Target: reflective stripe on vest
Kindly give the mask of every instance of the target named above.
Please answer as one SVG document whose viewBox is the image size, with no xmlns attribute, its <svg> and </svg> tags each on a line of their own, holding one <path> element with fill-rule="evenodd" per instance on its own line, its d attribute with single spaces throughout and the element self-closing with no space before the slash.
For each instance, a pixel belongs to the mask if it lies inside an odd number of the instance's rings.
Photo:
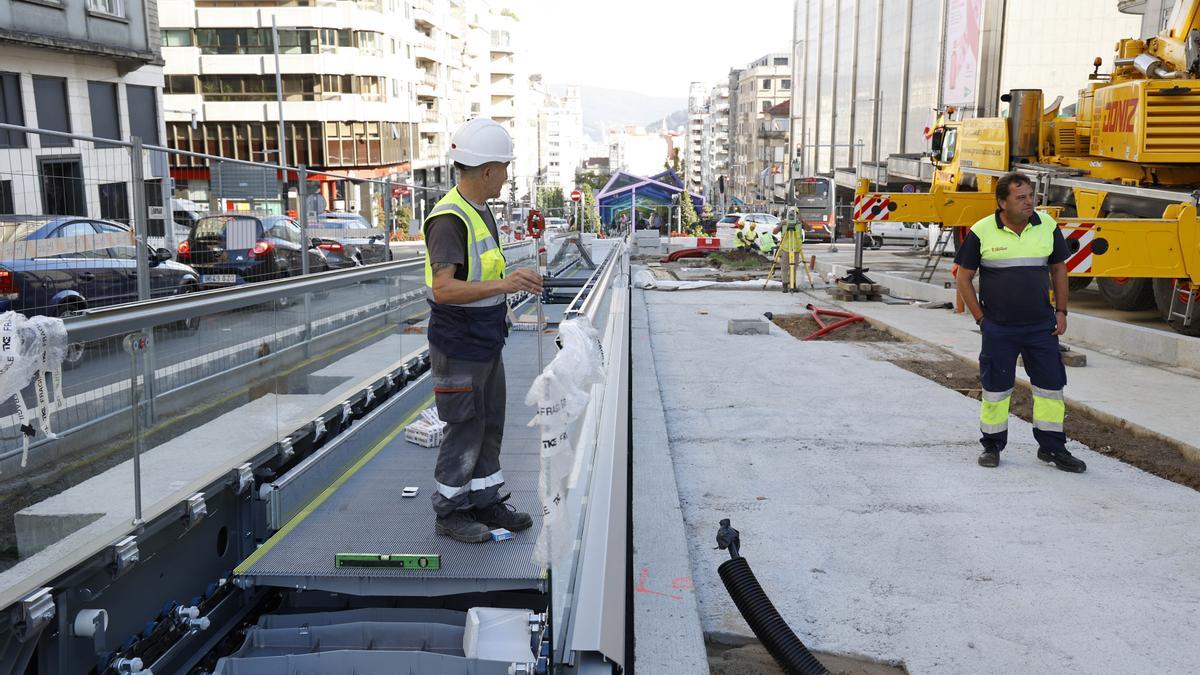
<svg viewBox="0 0 1200 675">
<path fill-rule="evenodd" d="M 456 186 L 440 200 L 429 213 L 423 224 L 423 232 L 434 217 L 442 215 L 453 215 L 463 222 L 467 232 L 467 281 L 476 282 L 503 279 L 506 263 L 502 250 L 480 213 L 463 197 Z M 480 300 L 456 306 L 471 307 L 495 306 L 506 301 L 503 293 Z M 427 297 L 432 301 L 433 271 L 427 248 L 425 258 L 425 281 L 427 288 Z"/>
<path fill-rule="evenodd" d="M 1009 229 L 999 227 L 995 213 L 976 222 L 970 229 L 980 240 L 981 259 L 980 266 L 995 269 L 1021 267 L 1046 267 L 1054 245 L 1054 234 L 1058 224 L 1049 216 L 1043 213 L 1037 213 L 1039 224 L 1027 224 L 1019 236 Z"/>
</svg>

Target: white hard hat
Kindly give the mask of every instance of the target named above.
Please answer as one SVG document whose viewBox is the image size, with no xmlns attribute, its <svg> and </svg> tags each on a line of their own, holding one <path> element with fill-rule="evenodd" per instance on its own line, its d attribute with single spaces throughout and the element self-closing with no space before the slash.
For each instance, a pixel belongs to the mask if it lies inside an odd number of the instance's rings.
<svg viewBox="0 0 1200 675">
<path fill-rule="evenodd" d="M 451 147 L 448 159 L 466 166 L 475 167 L 491 162 L 509 162 L 514 159 L 513 142 L 507 130 L 501 125 L 490 118 L 480 117 L 468 121 L 456 131 L 451 140 Z"/>
</svg>

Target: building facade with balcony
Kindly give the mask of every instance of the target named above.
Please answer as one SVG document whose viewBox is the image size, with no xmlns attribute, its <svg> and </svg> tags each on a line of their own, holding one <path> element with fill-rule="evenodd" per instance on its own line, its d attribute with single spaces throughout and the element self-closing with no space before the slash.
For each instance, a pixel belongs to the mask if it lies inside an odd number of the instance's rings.
<svg viewBox="0 0 1200 675">
<path fill-rule="evenodd" d="M 785 183 L 787 172 L 787 156 L 776 158 L 772 151 L 778 132 L 771 127 L 773 120 L 772 109 L 791 99 L 791 75 L 790 56 L 785 53 L 765 55 L 736 72 L 736 97 L 731 99 L 733 122 L 731 136 L 732 153 L 730 171 L 732 185 L 730 194 L 748 203 L 765 206 L 780 202 L 770 190 L 764 190 L 763 176 L 778 176 L 778 180 Z M 781 136 L 786 143 L 787 132 L 785 128 Z"/>
<path fill-rule="evenodd" d="M 730 152 L 729 143 L 730 98 L 728 85 L 720 84 L 711 88 L 707 93 L 705 101 L 703 119 L 701 181 L 703 193 L 714 208 L 724 208 L 724 192 L 720 189 L 723 183 L 728 180 Z"/>
<path fill-rule="evenodd" d="M 163 137 L 163 120 L 160 112 L 163 80 L 157 7 L 152 0 L 0 0 L 0 122 L 61 132 L 128 141 L 137 136 L 146 144 L 160 144 Z M 132 169 L 128 148 L 96 146 L 90 142 L 0 130 L 0 214 L 78 215 L 130 222 L 132 198 Z M 144 162 L 147 196 L 161 195 L 162 164 Z M 162 221 L 150 222 L 150 234 L 162 233 Z"/>
<path fill-rule="evenodd" d="M 685 185 L 690 192 L 704 193 L 703 175 L 706 158 L 704 152 L 704 127 L 708 101 L 709 87 L 699 82 L 692 82 L 689 87 L 688 106 L 688 120 L 685 132 L 685 151 L 681 158 Z"/>
<path fill-rule="evenodd" d="M 578 87 L 568 86 L 562 97 L 547 92 L 539 113 L 539 168 L 543 185 L 559 187 L 566 196 L 575 188 L 576 169 L 581 166 L 583 159 L 583 131 L 582 110 Z"/>
<path fill-rule="evenodd" d="M 415 157 L 428 148 L 425 126 L 438 110 L 436 104 L 419 100 L 420 87 L 430 81 L 425 70 L 414 67 L 414 63 L 437 62 L 427 36 L 415 29 L 417 8 L 399 0 L 312 0 L 302 4 L 287 0 L 249 0 L 233 3 L 216 0 L 161 0 L 162 40 L 166 76 L 167 140 L 173 148 L 265 163 L 280 162 L 279 111 L 275 81 L 275 46 L 271 21 L 277 26 L 286 163 L 357 178 L 393 178 L 399 182 L 411 179 Z M 202 159 L 175 158 L 172 172 L 180 195 L 224 209 L 235 204 L 217 204 L 210 164 Z M 318 183 L 327 209 L 356 211 L 374 220 L 373 195 L 355 182 L 322 177 Z"/>
</svg>

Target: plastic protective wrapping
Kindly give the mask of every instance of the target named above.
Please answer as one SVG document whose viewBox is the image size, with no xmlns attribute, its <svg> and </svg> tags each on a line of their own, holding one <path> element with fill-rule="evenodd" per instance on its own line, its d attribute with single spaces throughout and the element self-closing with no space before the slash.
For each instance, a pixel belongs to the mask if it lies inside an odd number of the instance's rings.
<svg viewBox="0 0 1200 675">
<path fill-rule="evenodd" d="M 566 526 L 566 487 L 575 462 L 576 442 L 570 435 L 570 426 L 586 409 L 590 399 L 591 386 L 602 380 L 604 363 L 597 332 L 588 319 L 581 317 L 565 321 L 559 325 L 560 350 L 533 383 L 525 399 L 527 405 L 536 405 L 537 413 L 528 426 L 540 426 L 542 467 L 540 484 L 543 503 L 543 524 L 534 552 L 534 562 L 544 567 L 570 550 L 573 537 Z"/>
<path fill-rule="evenodd" d="M 41 316 L 29 318 L 14 312 L 0 313 L 0 401 L 12 398 L 19 424 L 23 443 L 21 466 L 26 466 L 30 438 L 36 435 L 35 424 L 47 438 L 55 438 L 50 422 L 51 400 L 50 387 L 53 386 L 53 404 L 57 410 L 63 403 L 61 368 L 67 346 L 67 332 L 61 319 Z M 27 406 L 22 392 L 32 384 L 34 405 Z M 47 376 L 53 376 L 49 383 Z"/>
</svg>

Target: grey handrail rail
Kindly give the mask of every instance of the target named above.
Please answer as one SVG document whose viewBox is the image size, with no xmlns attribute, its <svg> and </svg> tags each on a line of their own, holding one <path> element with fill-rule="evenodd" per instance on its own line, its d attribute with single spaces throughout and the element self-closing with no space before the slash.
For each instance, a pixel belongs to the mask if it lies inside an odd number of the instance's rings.
<svg viewBox="0 0 1200 675">
<path fill-rule="evenodd" d="M 253 283 L 235 287 L 196 292 L 178 296 L 91 310 L 64 319 L 69 342 L 87 342 L 219 312 L 232 311 L 303 293 L 320 292 L 361 282 L 393 277 L 403 272 L 424 269 L 423 260 L 383 262 L 345 270 L 333 270 L 300 277 Z M 504 246 L 509 249 L 527 246 L 523 241 Z"/>
<path fill-rule="evenodd" d="M 403 271 L 423 267 L 422 261 L 403 261 L 378 263 L 348 270 L 335 270 L 299 277 L 252 283 L 237 287 L 195 292 L 171 297 L 90 310 L 64 319 L 69 342 L 85 342 L 215 313 L 236 310 L 307 292 L 319 292 L 360 282 L 395 276 Z"/>
</svg>

